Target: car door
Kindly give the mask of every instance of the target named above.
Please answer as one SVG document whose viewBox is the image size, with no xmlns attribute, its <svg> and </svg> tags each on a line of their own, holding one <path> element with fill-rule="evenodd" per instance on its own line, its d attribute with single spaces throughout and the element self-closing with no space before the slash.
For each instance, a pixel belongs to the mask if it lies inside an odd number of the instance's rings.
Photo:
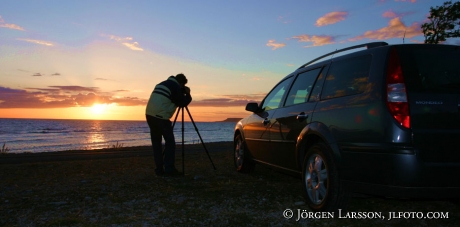
<svg viewBox="0 0 460 227">
<path fill-rule="evenodd" d="M 305 71 L 299 73 L 296 78 L 287 96 L 284 106 L 276 111 L 272 117 L 273 122 L 270 129 L 270 163 L 283 168 L 291 170 L 298 171 L 297 167 L 295 150 L 296 146 L 297 138 L 302 130 L 307 124 L 311 122 L 312 116 L 311 117 L 316 105 L 316 95 L 312 94 L 312 92 L 318 93 L 321 88 L 320 83 L 315 81 L 321 81 L 321 76 L 319 76 L 323 68 L 319 67 Z"/>
<path fill-rule="evenodd" d="M 245 137 L 246 143 L 254 159 L 265 163 L 268 159 L 269 141 L 270 143 L 269 130 L 271 125 L 273 121 L 273 117 L 276 111 L 280 106 L 282 101 L 286 94 L 293 77 L 288 77 L 276 85 L 269 93 L 264 99 L 260 105 L 261 112 L 255 113 L 249 117 L 244 127 Z"/>
</svg>

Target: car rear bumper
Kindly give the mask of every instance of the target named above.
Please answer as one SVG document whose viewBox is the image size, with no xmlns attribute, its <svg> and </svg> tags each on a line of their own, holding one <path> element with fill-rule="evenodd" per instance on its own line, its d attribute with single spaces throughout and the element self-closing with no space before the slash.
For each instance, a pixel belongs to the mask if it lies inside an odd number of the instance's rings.
<svg viewBox="0 0 460 227">
<path fill-rule="evenodd" d="M 460 198 L 460 187 L 414 187 L 392 186 L 387 185 L 371 184 L 359 182 L 346 181 L 342 181 L 345 185 L 347 189 L 353 192 L 365 194 L 376 195 L 388 197 L 403 198 L 414 198 L 437 199 Z"/>
<path fill-rule="evenodd" d="M 340 176 L 350 190 L 356 191 L 361 193 L 376 194 L 387 196 L 418 197 L 431 198 L 437 198 L 460 197 L 460 162 L 427 162 L 422 160 L 417 154 L 417 150 L 414 150 L 414 154 L 397 154 L 383 153 L 361 152 L 343 152 L 342 154 Z"/>
</svg>

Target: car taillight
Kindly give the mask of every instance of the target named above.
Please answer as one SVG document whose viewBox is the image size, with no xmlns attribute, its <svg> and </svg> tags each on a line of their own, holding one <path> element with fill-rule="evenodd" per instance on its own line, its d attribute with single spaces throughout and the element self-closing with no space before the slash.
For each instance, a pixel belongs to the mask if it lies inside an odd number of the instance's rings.
<svg viewBox="0 0 460 227">
<path fill-rule="evenodd" d="M 386 100 L 389 111 L 397 122 L 401 125 L 406 128 L 410 128 L 410 124 L 409 105 L 407 99 L 406 87 L 405 84 L 400 61 L 396 48 L 392 48 L 390 53 L 390 57 L 388 63 L 386 82 L 387 88 L 387 100 Z"/>
</svg>

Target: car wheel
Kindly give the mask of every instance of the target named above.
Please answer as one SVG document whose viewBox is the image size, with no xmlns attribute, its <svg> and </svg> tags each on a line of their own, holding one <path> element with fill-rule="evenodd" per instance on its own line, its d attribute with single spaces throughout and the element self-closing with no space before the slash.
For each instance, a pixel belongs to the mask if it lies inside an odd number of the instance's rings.
<svg viewBox="0 0 460 227">
<path fill-rule="evenodd" d="M 255 163 L 254 161 L 250 159 L 246 146 L 241 135 L 237 135 L 235 138 L 234 143 L 234 160 L 235 166 L 238 172 L 247 173 L 251 172 L 254 169 Z"/>
<path fill-rule="evenodd" d="M 339 209 L 345 209 L 349 201 L 350 195 L 345 189 L 339 180 L 337 168 L 333 160 L 331 152 L 325 144 L 321 143 L 317 143 L 308 149 L 304 159 L 302 177 L 305 193 L 307 203 L 313 211 L 336 211 Z"/>
</svg>

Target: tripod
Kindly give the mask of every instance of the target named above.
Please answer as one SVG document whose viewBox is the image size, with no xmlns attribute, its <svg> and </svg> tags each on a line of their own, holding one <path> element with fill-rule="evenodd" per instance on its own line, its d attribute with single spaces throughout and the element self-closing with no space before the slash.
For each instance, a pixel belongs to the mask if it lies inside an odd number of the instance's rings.
<svg viewBox="0 0 460 227">
<path fill-rule="evenodd" d="M 216 168 L 213 162 L 205 145 L 200 134 L 196 125 L 193 119 L 187 106 L 183 107 L 179 107 L 176 114 L 172 127 L 174 128 L 175 124 L 179 114 L 179 112 L 182 112 L 181 116 L 182 118 L 182 172 L 184 176 L 185 175 L 184 168 L 184 125 L 184 108 L 186 109 L 189 117 L 200 139 L 203 146 L 210 161 L 212 165 L 214 170 L 216 170 Z"/>
</svg>

